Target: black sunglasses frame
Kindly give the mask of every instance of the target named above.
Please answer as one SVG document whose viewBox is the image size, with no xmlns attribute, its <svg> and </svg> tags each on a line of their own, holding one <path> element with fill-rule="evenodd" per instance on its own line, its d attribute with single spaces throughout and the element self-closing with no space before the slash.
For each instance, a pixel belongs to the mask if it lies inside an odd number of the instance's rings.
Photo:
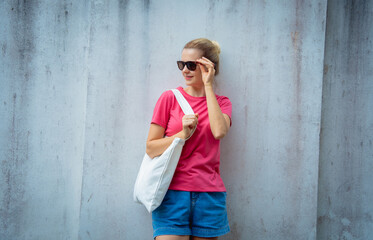
<svg viewBox="0 0 373 240">
<path fill-rule="evenodd" d="M 185 64 L 190 71 L 195 71 L 197 67 L 197 63 L 194 61 L 186 61 L 188 62 L 181 61 L 177 61 L 178 68 L 182 71 L 184 68 L 185 66 Z"/>
</svg>

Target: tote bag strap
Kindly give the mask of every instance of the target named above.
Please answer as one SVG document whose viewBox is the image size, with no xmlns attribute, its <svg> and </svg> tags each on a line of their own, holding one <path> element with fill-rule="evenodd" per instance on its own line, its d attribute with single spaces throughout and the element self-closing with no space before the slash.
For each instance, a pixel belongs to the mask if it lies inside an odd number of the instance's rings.
<svg viewBox="0 0 373 240">
<path fill-rule="evenodd" d="M 178 89 L 171 89 L 173 92 L 179 104 L 185 115 L 195 114 L 193 110 L 187 101 Z"/>
<path fill-rule="evenodd" d="M 175 96 L 179 104 L 185 115 L 195 114 L 193 110 L 187 101 L 178 89 L 171 89 Z M 186 140 L 188 140 L 193 134 L 196 128 L 196 126 L 195 126 L 190 135 Z"/>
</svg>

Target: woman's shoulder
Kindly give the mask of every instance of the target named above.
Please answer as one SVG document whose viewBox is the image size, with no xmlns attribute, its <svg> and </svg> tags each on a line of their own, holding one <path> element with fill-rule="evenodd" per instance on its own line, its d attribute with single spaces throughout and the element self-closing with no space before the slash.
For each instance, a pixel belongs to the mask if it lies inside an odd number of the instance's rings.
<svg viewBox="0 0 373 240">
<path fill-rule="evenodd" d="M 166 98 L 172 98 L 172 99 L 174 98 L 174 94 L 172 90 L 175 89 L 180 90 L 178 91 L 182 91 L 183 89 L 182 87 L 178 87 L 176 88 L 165 90 L 166 91 L 162 92 L 161 97 Z"/>
<path fill-rule="evenodd" d="M 174 95 L 171 89 L 166 89 L 168 90 L 164 90 L 161 94 L 161 97 L 169 97 Z"/>
<path fill-rule="evenodd" d="M 174 94 L 170 88 L 169 90 L 167 90 L 163 91 L 158 100 L 158 102 L 166 102 L 170 104 L 173 104 L 175 98 Z"/>
<path fill-rule="evenodd" d="M 216 93 L 216 97 L 219 103 L 231 103 L 230 99 L 226 96 L 222 95 L 217 95 Z"/>
</svg>

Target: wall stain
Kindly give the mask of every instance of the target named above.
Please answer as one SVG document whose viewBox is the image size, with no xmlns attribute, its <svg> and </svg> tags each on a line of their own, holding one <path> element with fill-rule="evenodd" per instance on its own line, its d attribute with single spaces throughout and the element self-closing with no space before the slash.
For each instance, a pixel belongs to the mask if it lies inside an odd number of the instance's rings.
<svg viewBox="0 0 373 240">
<path fill-rule="evenodd" d="M 232 14 L 236 14 L 238 13 L 237 6 L 239 0 L 232 0 L 230 5 L 226 10 L 226 14 L 228 15 Z"/>
<path fill-rule="evenodd" d="M 146 12 L 148 12 L 150 7 L 150 0 L 143 0 L 144 8 Z"/>
<path fill-rule="evenodd" d="M 90 202 L 91 199 L 93 195 L 93 193 L 92 193 L 87 201 L 87 203 Z"/>
<path fill-rule="evenodd" d="M 7 45 L 8 44 L 4 43 L 2 45 L 2 55 L 5 56 L 7 51 Z"/>
<path fill-rule="evenodd" d="M 329 70 L 329 65 L 328 64 L 324 64 L 323 72 L 324 76 L 327 75 L 327 74 Z"/>
<path fill-rule="evenodd" d="M 6 176 L 4 197 L 1 203 L 0 214 L 0 222 L 1 236 L 7 239 L 14 239 L 22 235 L 22 224 L 26 201 L 24 197 L 25 193 L 25 185 L 27 170 L 27 165 L 29 154 L 29 140 L 31 133 L 27 128 L 30 87 L 30 83 L 33 76 L 33 72 L 32 63 L 35 52 L 35 32 L 34 34 L 36 15 L 35 10 L 38 6 L 38 1 L 12 1 L 9 13 L 10 21 L 9 32 L 14 40 L 11 45 L 14 50 L 14 70 L 12 72 L 17 80 L 13 82 L 12 110 L 8 111 L 12 114 L 11 122 L 9 128 L 9 146 L 8 153 L 2 163 L 2 173 Z M 4 56 L 7 52 L 8 46 L 3 44 L 1 50 Z"/>
<path fill-rule="evenodd" d="M 28 145 L 29 131 L 26 136 L 20 130 L 18 114 L 19 99 L 17 93 L 13 93 L 12 106 L 13 104 L 12 114 L 12 118 L 10 130 L 10 137 L 11 145 L 9 150 L 9 154 L 5 156 L 6 158 L 2 162 L 2 171 L 5 176 L 6 189 L 1 206 L 0 215 L 1 226 L 6 237 L 7 235 L 12 236 L 20 231 L 21 214 L 24 208 L 24 178 L 22 168 L 23 168 L 23 164 L 28 158 Z"/>
<path fill-rule="evenodd" d="M 207 36 L 214 36 L 215 28 L 215 5 L 216 1 L 212 0 L 211 0 L 207 3 L 209 3 L 208 14 L 207 12 L 206 19 L 206 25 L 205 32 Z"/>
<path fill-rule="evenodd" d="M 237 222 L 233 221 L 230 225 L 230 231 L 231 229 L 230 233 L 231 237 L 230 239 L 237 240 L 241 239 L 241 235 L 240 232 L 238 228 L 239 228 Z"/>
<path fill-rule="evenodd" d="M 260 218 L 261 228 L 262 226 L 262 232 L 263 230 L 266 234 L 267 230 L 264 223 L 263 218 Z"/>
<path fill-rule="evenodd" d="M 303 42 L 303 23 L 305 3 L 301 1 L 296 1 L 294 24 L 293 22 L 294 30 L 290 34 L 290 38 L 292 46 L 292 64 L 293 66 L 291 90 L 292 101 L 291 106 L 292 110 L 291 115 L 292 128 L 289 134 L 289 144 L 287 149 L 288 159 L 285 169 L 289 178 L 288 181 L 295 183 L 297 187 L 303 186 L 303 178 L 298 174 L 302 172 L 302 169 L 303 162 L 298 160 L 303 159 L 304 137 L 302 125 L 303 125 L 303 118 L 302 114 L 304 110 L 303 108 L 302 77 L 301 75 L 302 71 L 303 52 L 302 54 Z M 300 204 L 302 198 L 296 190 L 291 198 L 294 213 L 302 212 Z M 284 218 L 282 232 L 286 233 L 293 227 L 291 222 Z M 294 233 L 289 232 L 289 236 L 294 236 Z M 298 221 L 296 215 L 294 221 Z"/>
</svg>

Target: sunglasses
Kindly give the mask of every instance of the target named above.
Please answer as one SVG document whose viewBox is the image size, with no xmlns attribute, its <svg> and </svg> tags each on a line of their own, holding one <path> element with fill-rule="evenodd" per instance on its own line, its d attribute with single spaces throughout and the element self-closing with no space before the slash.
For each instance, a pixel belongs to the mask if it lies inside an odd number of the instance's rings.
<svg viewBox="0 0 373 240">
<path fill-rule="evenodd" d="M 186 61 L 188 62 L 181 61 L 177 61 L 178 68 L 181 70 L 183 70 L 185 66 L 185 64 L 190 71 L 195 71 L 197 66 L 197 63 L 194 61 Z"/>
</svg>

